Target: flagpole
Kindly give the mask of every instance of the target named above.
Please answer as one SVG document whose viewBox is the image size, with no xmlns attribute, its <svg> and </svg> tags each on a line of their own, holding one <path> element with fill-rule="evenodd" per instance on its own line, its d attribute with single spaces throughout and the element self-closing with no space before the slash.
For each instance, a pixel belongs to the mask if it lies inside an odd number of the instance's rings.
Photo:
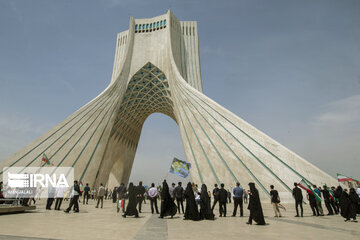
<svg viewBox="0 0 360 240">
<path fill-rule="evenodd" d="M 164 179 L 166 180 L 168 176 L 169 172 L 170 171 L 168 171 Z"/>
<path fill-rule="evenodd" d="M 166 175 L 164 179 L 165 180 L 168 176 L 170 170 L 168 170 Z M 174 159 L 171 161 L 170 169 L 173 163 Z"/>
</svg>

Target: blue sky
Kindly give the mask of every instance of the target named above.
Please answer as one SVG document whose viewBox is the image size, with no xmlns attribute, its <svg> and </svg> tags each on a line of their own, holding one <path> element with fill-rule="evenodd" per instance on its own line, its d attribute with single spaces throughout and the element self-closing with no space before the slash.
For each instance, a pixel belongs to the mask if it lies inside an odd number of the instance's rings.
<svg viewBox="0 0 360 240">
<path fill-rule="evenodd" d="M 129 17 L 144 18 L 162 15 L 170 8 L 180 20 L 198 20 L 203 89 L 205 94 L 317 166 L 334 176 L 338 172 L 355 177 L 359 177 L 360 140 L 360 1 L 354 0 L 295 1 L 291 0 L 206 1 L 184 0 L 180 1 L 80 0 L 75 1 L 35 0 L 2 0 L 0 4 L 0 160 L 4 159 L 64 119 L 100 93 L 110 82 L 114 57 L 116 34 L 129 28 Z M 181 140 L 176 123 L 166 115 L 154 114 L 145 122 L 132 173 L 131 180 L 159 181 L 157 176 L 166 176 L 172 157 L 184 158 Z"/>
</svg>

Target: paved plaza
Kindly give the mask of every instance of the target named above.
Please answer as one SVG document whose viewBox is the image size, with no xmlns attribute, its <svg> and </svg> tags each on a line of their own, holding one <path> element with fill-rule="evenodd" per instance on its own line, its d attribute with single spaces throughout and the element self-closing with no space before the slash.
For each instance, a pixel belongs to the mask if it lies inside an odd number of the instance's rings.
<svg viewBox="0 0 360 240">
<path fill-rule="evenodd" d="M 120 213 L 116 213 L 116 205 L 109 200 L 104 201 L 104 208 L 95 208 L 95 200 L 90 200 L 88 205 L 80 205 L 80 212 L 67 214 L 62 211 L 45 210 L 46 199 L 37 201 L 37 210 L 31 212 L 7 215 L 0 215 L 0 239 L 11 239 L 15 240 L 24 239 L 136 239 L 140 240 L 184 239 L 268 239 L 328 239 L 359 239 L 360 233 L 359 223 L 350 222 L 345 223 L 342 217 L 338 216 L 311 217 L 309 205 L 304 206 L 304 218 L 294 218 L 295 212 L 292 204 L 284 204 L 287 209 L 282 218 L 275 218 L 270 204 L 263 202 L 264 213 L 267 226 L 247 225 L 248 215 L 247 204 L 244 209 L 245 217 L 231 217 L 233 206 L 228 203 L 228 217 L 219 219 L 218 208 L 214 210 L 217 217 L 215 221 L 184 221 L 182 215 L 177 215 L 172 219 L 159 219 L 157 214 L 151 214 L 149 201 L 143 204 L 143 211 L 137 219 L 132 217 L 122 218 Z M 66 208 L 69 202 L 63 202 L 62 209 Z"/>
</svg>

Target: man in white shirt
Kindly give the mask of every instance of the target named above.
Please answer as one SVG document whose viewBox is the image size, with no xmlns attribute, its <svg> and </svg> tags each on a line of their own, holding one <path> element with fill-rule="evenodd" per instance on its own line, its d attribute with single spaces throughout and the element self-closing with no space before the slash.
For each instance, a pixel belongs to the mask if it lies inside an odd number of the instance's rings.
<svg viewBox="0 0 360 240">
<path fill-rule="evenodd" d="M 170 187 L 169 188 L 169 193 L 170 195 L 172 200 L 174 201 L 174 195 L 175 183 L 172 183 Z"/>
<path fill-rule="evenodd" d="M 200 205 L 200 197 L 201 189 L 198 188 L 196 184 L 196 188 L 197 190 L 195 192 L 195 201 L 197 205 Z"/>
<path fill-rule="evenodd" d="M 66 191 L 67 191 L 67 188 L 64 186 L 60 186 L 56 188 L 56 195 L 55 210 L 60 210 L 61 205 Z"/>
<path fill-rule="evenodd" d="M 157 214 L 159 214 L 157 203 L 158 193 L 158 191 L 153 182 L 151 185 L 151 187 L 148 191 L 148 196 L 150 200 L 151 206 L 151 210 L 153 214 L 154 212 L 154 206 L 155 204 L 155 209 Z"/>
</svg>

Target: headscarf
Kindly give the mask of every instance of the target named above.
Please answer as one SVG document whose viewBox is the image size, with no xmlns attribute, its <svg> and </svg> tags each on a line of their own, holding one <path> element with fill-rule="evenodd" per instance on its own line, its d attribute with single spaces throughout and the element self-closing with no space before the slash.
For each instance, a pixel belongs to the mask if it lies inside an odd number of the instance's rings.
<svg viewBox="0 0 360 240">
<path fill-rule="evenodd" d="M 255 183 L 251 182 L 247 185 L 249 185 L 250 191 L 251 193 L 256 192 L 257 192 L 257 189 L 255 187 Z"/>
<path fill-rule="evenodd" d="M 169 187 L 165 179 L 163 182 L 163 185 L 161 193 L 161 199 L 163 200 L 171 198 L 169 191 Z"/>
<path fill-rule="evenodd" d="M 129 191 L 131 190 L 134 190 L 134 186 L 132 182 L 129 183 L 129 189 L 128 187 Z"/>
<path fill-rule="evenodd" d="M 249 211 L 250 209 L 250 214 L 253 218 L 255 222 L 260 225 L 264 225 L 265 223 L 262 208 L 260 200 L 258 191 L 255 187 L 255 183 L 251 183 L 253 182 L 249 183 L 250 193 L 251 193 L 249 202 L 248 207 Z"/>
<path fill-rule="evenodd" d="M 175 204 L 171 198 L 169 191 L 169 187 L 165 179 L 163 182 L 163 188 L 161 194 L 161 210 L 160 217 L 171 216 L 171 217 L 175 215 L 177 211 L 177 208 Z"/>
<path fill-rule="evenodd" d="M 200 198 L 202 202 L 206 202 L 209 201 L 208 190 L 207 192 L 207 187 L 204 183 L 203 185 L 202 183 L 201 192 Z"/>
<path fill-rule="evenodd" d="M 188 197 L 194 196 L 193 188 L 191 182 L 188 182 L 187 186 L 185 190 L 185 193 L 184 194 Z"/>
<path fill-rule="evenodd" d="M 200 203 L 200 218 L 203 219 L 214 220 L 214 216 L 213 212 L 211 208 L 210 202 L 210 198 L 208 194 L 207 187 L 205 184 L 202 184 L 201 188 Z"/>
<path fill-rule="evenodd" d="M 195 200 L 195 196 L 193 191 L 192 184 L 189 182 L 187 185 L 184 195 L 186 199 L 186 206 L 185 210 L 184 219 L 188 220 L 192 220 L 196 221 L 200 220 L 200 216 L 198 210 Z"/>
<path fill-rule="evenodd" d="M 135 188 L 132 182 L 129 183 L 128 191 L 129 199 L 132 198 L 136 197 Z"/>
<path fill-rule="evenodd" d="M 138 216 L 138 212 L 136 208 L 137 203 L 136 198 L 136 193 L 135 188 L 132 182 L 131 184 L 130 182 L 129 186 L 128 191 L 128 203 L 126 208 L 125 215 L 132 216 L 134 216 L 132 215 Z"/>
</svg>

